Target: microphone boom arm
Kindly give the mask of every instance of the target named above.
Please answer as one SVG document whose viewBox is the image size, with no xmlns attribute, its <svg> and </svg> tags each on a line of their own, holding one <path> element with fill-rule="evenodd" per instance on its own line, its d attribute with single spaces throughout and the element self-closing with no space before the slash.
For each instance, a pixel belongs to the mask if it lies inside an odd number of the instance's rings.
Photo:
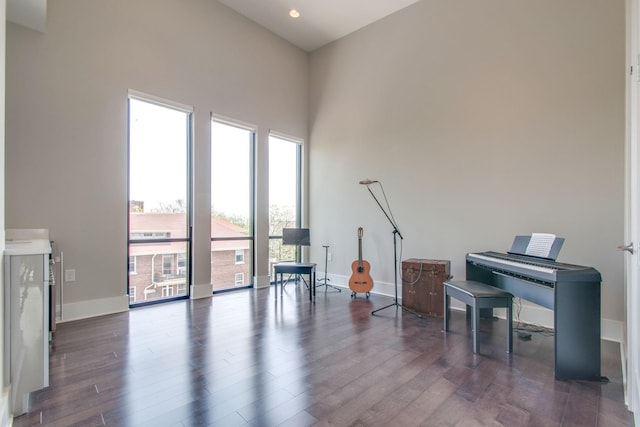
<svg viewBox="0 0 640 427">
<path fill-rule="evenodd" d="M 386 217 L 393 228 L 394 267 L 394 285 L 395 295 L 394 302 L 386 306 L 377 309 L 371 312 L 372 315 L 381 310 L 394 306 L 397 308 L 400 307 L 404 310 L 408 311 L 421 318 L 423 316 L 404 306 L 398 302 L 398 264 L 397 241 L 397 237 L 398 235 L 402 241 L 403 237 L 398 228 L 395 222 L 392 218 L 391 210 L 387 201 L 388 212 L 384 208 L 378 199 L 372 191 L 369 184 L 379 181 L 372 181 L 368 179 L 361 182 L 359 183 L 362 184 L 367 185 L 367 189 Z M 384 196 L 384 189 L 382 189 L 382 190 Z M 382 184 L 380 184 L 381 188 L 382 188 Z M 386 195 L 385 200 L 386 202 Z"/>
<path fill-rule="evenodd" d="M 382 211 L 392 226 L 394 230 L 392 231 L 395 233 L 403 240 L 403 237 L 397 226 L 386 211 L 381 204 L 378 199 L 372 191 L 369 185 L 367 185 L 367 189 Z"/>
</svg>

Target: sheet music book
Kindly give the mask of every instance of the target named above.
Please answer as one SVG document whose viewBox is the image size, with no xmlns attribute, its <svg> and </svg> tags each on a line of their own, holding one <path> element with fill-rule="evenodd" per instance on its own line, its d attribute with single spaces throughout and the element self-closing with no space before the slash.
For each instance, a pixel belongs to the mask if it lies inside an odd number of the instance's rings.
<svg viewBox="0 0 640 427">
<path fill-rule="evenodd" d="M 547 259 L 555 261 L 559 254 L 561 248 L 564 242 L 564 238 L 558 237 L 556 235 L 547 233 L 533 233 L 529 236 L 515 236 L 511 249 L 508 252 L 509 254 L 524 255 Z"/>
<path fill-rule="evenodd" d="M 556 238 L 555 234 L 541 233 L 532 233 L 530 240 L 525 252 L 526 255 L 548 258 L 553 244 Z"/>
</svg>

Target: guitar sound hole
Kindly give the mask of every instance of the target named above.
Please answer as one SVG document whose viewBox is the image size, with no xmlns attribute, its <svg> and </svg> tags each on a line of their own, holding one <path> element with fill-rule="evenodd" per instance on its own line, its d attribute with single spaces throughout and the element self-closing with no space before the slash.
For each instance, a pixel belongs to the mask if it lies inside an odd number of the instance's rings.
<svg viewBox="0 0 640 427">
<path fill-rule="evenodd" d="M 358 267 L 358 272 L 361 273 L 365 270 L 364 269 L 363 267 Z"/>
</svg>

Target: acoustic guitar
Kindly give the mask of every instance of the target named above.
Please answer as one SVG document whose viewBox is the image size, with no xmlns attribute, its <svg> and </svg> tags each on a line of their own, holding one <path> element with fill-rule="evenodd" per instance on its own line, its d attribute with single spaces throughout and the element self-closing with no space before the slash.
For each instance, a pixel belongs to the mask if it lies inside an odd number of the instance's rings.
<svg viewBox="0 0 640 427">
<path fill-rule="evenodd" d="M 370 275 L 370 263 L 362 258 L 362 247 L 363 227 L 358 227 L 358 260 L 352 262 L 352 274 L 349 280 L 349 286 L 352 291 L 351 298 L 355 297 L 357 293 L 366 293 L 367 299 L 373 286 L 373 280 Z"/>
</svg>

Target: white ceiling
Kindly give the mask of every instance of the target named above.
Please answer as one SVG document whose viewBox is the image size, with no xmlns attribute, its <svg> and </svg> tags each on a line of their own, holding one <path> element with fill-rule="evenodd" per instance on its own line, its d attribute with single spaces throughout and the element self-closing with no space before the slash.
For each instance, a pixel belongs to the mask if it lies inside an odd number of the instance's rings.
<svg viewBox="0 0 640 427">
<path fill-rule="evenodd" d="M 304 50 L 310 52 L 414 3 L 420 0 L 217 0 Z M 300 12 L 300 17 L 296 19 L 289 17 L 289 11 L 292 7 Z"/>
<path fill-rule="evenodd" d="M 310 52 L 414 3 L 421 0 L 217 0 L 304 50 Z M 7 0 L 7 19 L 35 30 L 45 32 L 47 0 Z M 300 12 L 300 17 L 296 19 L 290 17 L 289 12 L 293 7 Z"/>
</svg>

